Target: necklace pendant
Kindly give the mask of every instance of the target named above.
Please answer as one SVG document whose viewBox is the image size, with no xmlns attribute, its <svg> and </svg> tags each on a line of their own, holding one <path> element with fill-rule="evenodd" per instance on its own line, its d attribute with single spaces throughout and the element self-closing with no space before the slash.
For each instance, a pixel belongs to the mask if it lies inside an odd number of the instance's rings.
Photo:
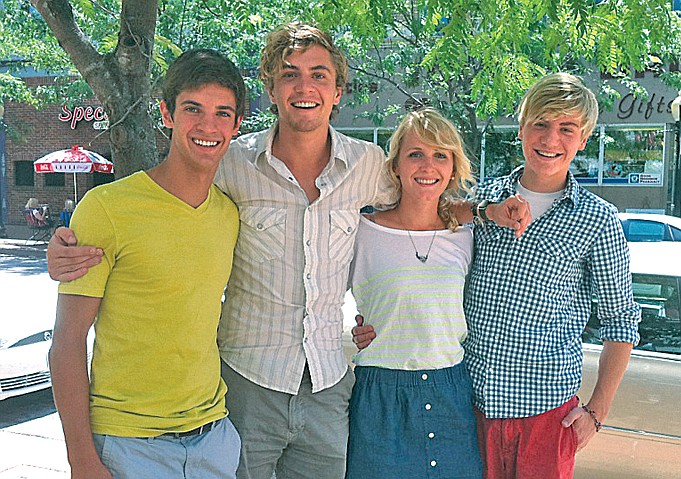
<svg viewBox="0 0 681 479">
<path fill-rule="evenodd" d="M 423 263 L 427 263 L 426 262 L 428 258 L 428 255 L 419 255 L 418 251 L 417 253 L 416 251 L 416 258 Z"/>
</svg>

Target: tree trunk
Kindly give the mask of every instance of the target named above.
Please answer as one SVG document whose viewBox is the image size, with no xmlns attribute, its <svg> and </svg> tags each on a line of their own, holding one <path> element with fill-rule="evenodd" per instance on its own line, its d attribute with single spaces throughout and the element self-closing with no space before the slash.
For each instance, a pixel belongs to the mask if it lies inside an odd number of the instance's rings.
<svg viewBox="0 0 681 479">
<path fill-rule="evenodd" d="M 150 92 L 150 73 L 159 0 L 122 0 L 118 44 L 113 53 L 105 56 L 98 53 L 75 22 L 71 5 L 68 0 L 31 0 L 46 22 L 62 47 L 104 107 L 109 119 L 109 136 L 116 177 L 123 177 L 141 169 L 146 169 L 157 163 L 158 157 L 154 128 L 149 114 Z"/>
</svg>

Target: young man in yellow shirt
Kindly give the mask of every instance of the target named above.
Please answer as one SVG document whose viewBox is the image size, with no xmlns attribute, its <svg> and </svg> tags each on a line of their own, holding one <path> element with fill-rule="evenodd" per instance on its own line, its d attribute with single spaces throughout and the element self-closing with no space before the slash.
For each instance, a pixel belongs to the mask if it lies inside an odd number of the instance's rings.
<svg viewBox="0 0 681 479">
<path fill-rule="evenodd" d="M 224 398 L 227 389 L 220 375 L 220 358 L 216 342 L 221 300 L 231 269 L 233 252 L 239 225 L 236 205 L 213 185 L 214 174 L 241 122 L 245 100 L 244 81 L 233 63 L 214 50 L 187 51 L 168 69 L 160 107 L 164 125 L 173 130 L 168 156 L 156 167 L 91 190 L 77 206 L 70 225 L 83 244 L 96 245 L 103 250 L 103 260 L 84 277 L 60 286 L 50 363 L 55 401 L 62 421 L 73 478 L 80 478 L 235 477 L 240 451 L 240 438 L 228 418 Z M 96 331 L 90 381 L 88 377 L 86 338 L 93 323 Z"/>
</svg>

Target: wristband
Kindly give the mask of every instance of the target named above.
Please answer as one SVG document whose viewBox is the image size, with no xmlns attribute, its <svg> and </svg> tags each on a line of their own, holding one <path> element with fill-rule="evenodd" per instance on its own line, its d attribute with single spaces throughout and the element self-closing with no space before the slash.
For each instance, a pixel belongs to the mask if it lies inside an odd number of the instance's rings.
<svg viewBox="0 0 681 479">
<path fill-rule="evenodd" d="M 483 200 L 476 203 L 471 203 L 471 211 L 473 218 L 473 222 L 478 225 L 483 226 L 486 221 L 490 221 L 486 213 L 486 209 L 490 202 L 487 200 Z"/>
<path fill-rule="evenodd" d="M 488 200 L 484 200 L 477 204 L 478 217 L 479 216 L 484 222 L 489 221 L 489 218 L 486 213 L 487 207 L 488 207 L 490 203 Z"/>
<path fill-rule="evenodd" d="M 582 404 L 582 409 L 588 413 L 594 422 L 596 432 L 600 432 L 602 425 L 600 421 L 599 421 L 596 415 L 595 411 L 587 407 L 586 405 Z"/>
</svg>

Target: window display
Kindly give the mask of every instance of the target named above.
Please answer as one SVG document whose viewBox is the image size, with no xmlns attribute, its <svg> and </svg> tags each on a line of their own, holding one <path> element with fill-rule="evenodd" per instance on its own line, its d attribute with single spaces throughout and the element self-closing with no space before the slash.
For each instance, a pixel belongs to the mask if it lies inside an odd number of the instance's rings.
<svg viewBox="0 0 681 479">
<path fill-rule="evenodd" d="M 664 129 L 660 127 L 636 128 L 619 128 L 598 126 L 589 139 L 584 150 L 577 153 L 570 167 L 570 171 L 580 183 L 598 185 L 655 186 L 662 187 L 664 171 Z M 500 129 L 488 134 L 486 138 L 484 171 L 486 177 L 497 177 L 506 174 L 523 162 L 522 144 L 517 138 L 517 130 Z"/>
<path fill-rule="evenodd" d="M 662 186 L 663 174 L 663 155 L 664 129 L 623 129 L 619 130 L 607 129 L 604 140 L 605 146 L 603 169 L 603 184 L 622 184 L 630 186 Z"/>
</svg>

